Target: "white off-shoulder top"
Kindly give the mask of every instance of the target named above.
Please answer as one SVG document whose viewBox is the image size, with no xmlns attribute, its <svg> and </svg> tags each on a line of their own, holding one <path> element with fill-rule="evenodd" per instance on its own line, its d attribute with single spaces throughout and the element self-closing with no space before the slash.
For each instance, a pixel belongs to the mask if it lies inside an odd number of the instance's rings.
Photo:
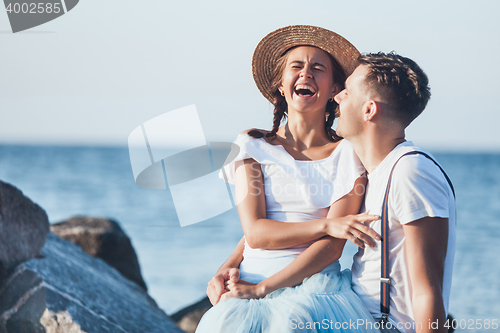
<svg viewBox="0 0 500 333">
<path fill-rule="evenodd" d="M 355 182 L 365 171 L 350 142 L 342 140 L 330 156 L 320 160 L 296 160 L 280 145 L 272 145 L 262 138 L 257 139 L 241 133 L 233 143 L 240 149 L 235 158 L 222 168 L 228 184 L 234 184 L 235 170 L 239 161 L 246 159 L 253 159 L 260 164 L 263 176 L 267 218 L 280 221 L 297 223 L 326 217 L 330 205 L 351 191 Z M 257 249 L 251 248 L 245 241 L 244 258 L 240 270 L 245 267 L 245 260 L 252 259 L 251 269 L 255 270 L 259 264 L 258 259 L 281 258 L 286 257 L 290 259 L 281 262 L 290 262 L 313 242 L 308 242 L 290 248 L 273 250 Z M 270 276 L 275 273 L 267 272 L 264 277 Z M 285 267 L 276 267 L 276 272 Z M 224 177 L 221 170 L 220 177 Z M 242 279 L 245 274 L 242 270 Z M 283 266 L 272 264 L 271 266 Z"/>
</svg>

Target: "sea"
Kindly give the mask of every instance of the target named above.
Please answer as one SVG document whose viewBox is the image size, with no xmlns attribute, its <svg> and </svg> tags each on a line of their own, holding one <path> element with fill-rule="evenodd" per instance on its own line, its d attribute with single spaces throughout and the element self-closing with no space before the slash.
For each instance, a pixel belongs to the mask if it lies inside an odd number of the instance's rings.
<svg viewBox="0 0 500 333">
<path fill-rule="evenodd" d="M 139 188 L 135 182 L 127 147 L 85 147 L 30 145 L 0 145 L 0 180 L 14 185 L 33 201 L 45 209 L 52 224 L 76 216 L 106 217 L 118 221 L 131 240 L 139 259 L 143 276 L 150 294 L 167 314 L 171 314 L 203 298 L 208 281 L 227 258 L 243 234 L 236 209 L 232 209 L 205 221 L 181 228 L 169 190 L 155 190 Z M 457 228 L 457 246 L 449 311 L 456 320 L 452 323 L 458 331 L 500 332 L 500 153 L 480 153 L 432 152 L 452 179 L 456 192 L 458 221 Z M 350 268 L 356 245 L 348 243 L 341 259 L 342 268 Z M 203 203 L 194 195 L 190 198 L 193 209 L 204 210 Z"/>
</svg>

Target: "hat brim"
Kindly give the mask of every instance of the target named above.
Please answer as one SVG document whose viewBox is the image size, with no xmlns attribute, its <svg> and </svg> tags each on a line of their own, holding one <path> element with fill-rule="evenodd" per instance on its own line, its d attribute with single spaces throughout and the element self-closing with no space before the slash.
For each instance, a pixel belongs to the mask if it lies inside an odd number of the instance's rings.
<svg viewBox="0 0 500 333">
<path fill-rule="evenodd" d="M 357 59 L 360 53 L 351 43 L 341 36 L 331 31 L 319 27 L 304 25 L 294 25 L 278 29 L 268 34 L 258 44 L 254 52 L 252 60 L 252 73 L 256 84 L 261 93 L 272 103 L 274 99 L 273 93 L 271 90 L 271 82 L 276 61 L 289 49 L 296 46 L 313 46 L 319 48 L 328 53 L 342 66 L 347 77 L 355 70 L 358 65 Z"/>
</svg>

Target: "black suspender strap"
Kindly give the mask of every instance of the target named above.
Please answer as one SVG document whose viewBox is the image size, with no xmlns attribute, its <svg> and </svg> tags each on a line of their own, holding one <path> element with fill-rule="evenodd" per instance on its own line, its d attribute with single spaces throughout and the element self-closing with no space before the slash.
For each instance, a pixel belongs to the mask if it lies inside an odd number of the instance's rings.
<svg viewBox="0 0 500 333">
<path fill-rule="evenodd" d="M 403 156 L 419 154 L 424 156 L 434 162 L 434 163 L 441 171 L 445 177 L 455 197 L 455 193 L 453 185 L 449 177 L 443 169 L 434 159 L 424 152 L 418 151 L 412 151 L 404 154 L 395 162 L 390 173 L 387 186 L 385 191 L 383 205 L 381 215 L 381 220 L 382 224 L 381 229 L 381 234 L 382 238 L 381 245 L 381 264 L 380 307 L 383 321 L 387 323 L 388 316 L 390 312 L 390 287 L 389 264 L 389 230 L 388 207 L 388 201 L 392 175 L 396 165 Z"/>
</svg>

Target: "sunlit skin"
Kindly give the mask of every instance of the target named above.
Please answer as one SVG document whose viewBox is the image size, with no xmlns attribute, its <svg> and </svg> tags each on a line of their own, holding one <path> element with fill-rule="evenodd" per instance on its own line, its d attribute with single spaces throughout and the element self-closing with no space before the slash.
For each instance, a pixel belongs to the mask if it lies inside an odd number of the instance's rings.
<svg viewBox="0 0 500 333">
<path fill-rule="evenodd" d="M 289 51 L 283 73 L 281 86 L 279 90 L 284 96 L 288 106 L 287 112 L 288 118 L 287 124 L 279 129 L 275 137 L 266 139 L 270 144 L 283 146 L 296 160 L 315 160 L 327 157 L 331 154 L 338 144 L 333 142 L 327 137 L 324 129 L 326 104 L 330 98 L 340 91 L 340 86 L 333 82 L 333 69 L 329 54 L 315 47 L 307 46 L 299 46 Z"/>
<path fill-rule="evenodd" d="M 268 139 L 269 143 L 283 146 L 295 159 L 304 160 L 315 160 L 328 157 L 336 147 L 338 143 L 334 143 L 327 137 L 324 129 L 326 105 L 329 99 L 340 91 L 340 86 L 333 82 L 333 70 L 329 54 L 315 47 L 305 46 L 300 46 L 289 51 L 279 90 L 284 96 L 288 106 L 287 112 L 288 116 L 288 123 L 279 129 L 275 137 Z"/>
<path fill-rule="evenodd" d="M 334 96 L 339 90 L 339 86 L 333 82 L 333 70 L 329 56 L 323 51 L 315 47 L 303 46 L 292 49 L 289 53 L 279 90 L 283 93 L 288 105 L 288 114 L 308 112 L 318 113 L 324 115 L 328 99 Z"/>
<path fill-rule="evenodd" d="M 396 146 L 405 141 L 405 126 L 395 120 L 391 114 L 392 110 L 389 105 L 385 102 L 383 97 L 374 92 L 368 90 L 364 82 L 369 69 L 365 66 L 361 65 L 346 79 L 345 89 L 335 96 L 335 101 L 339 104 L 338 111 L 339 118 L 338 121 L 337 133 L 351 142 L 355 146 L 356 153 L 361 160 L 368 173 L 372 172 L 392 150 Z"/>
<path fill-rule="evenodd" d="M 364 66 L 358 66 L 351 76 L 348 77 L 345 83 L 345 89 L 335 96 L 335 100 L 339 105 L 337 111 L 338 120 L 338 125 L 336 130 L 338 135 L 343 137 L 347 136 L 352 137 L 357 134 L 362 130 L 362 116 L 363 104 L 370 99 L 370 96 L 362 85 L 365 77 L 369 70 Z"/>
</svg>

